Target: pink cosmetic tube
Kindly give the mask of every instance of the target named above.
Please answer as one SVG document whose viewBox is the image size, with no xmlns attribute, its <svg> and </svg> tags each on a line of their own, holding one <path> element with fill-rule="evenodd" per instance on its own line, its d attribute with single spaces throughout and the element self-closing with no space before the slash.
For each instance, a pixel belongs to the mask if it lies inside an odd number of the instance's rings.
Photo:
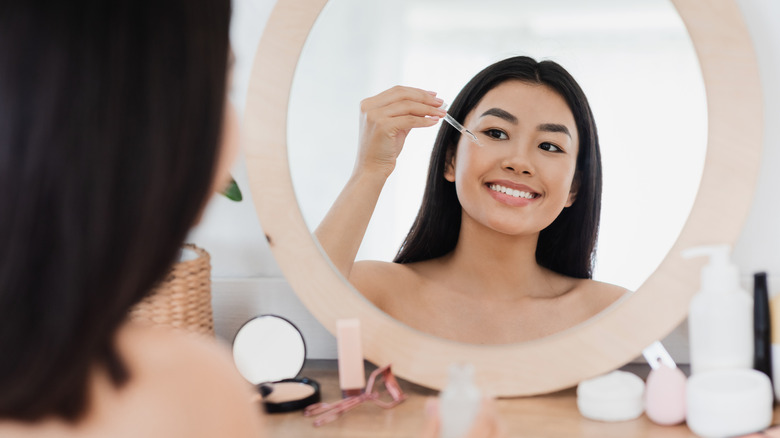
<svg viewBox="0 0 780 438">
<path fill-rule="evenodd" d="M 336 321 L 337 331 L 337 341 L 339 380 L 343 398 L 361 394 L 366 384 L 365 378 L 364 361 L 362 351 L 360 324 L 359 319 L 340 319 Z"/>
</svg>

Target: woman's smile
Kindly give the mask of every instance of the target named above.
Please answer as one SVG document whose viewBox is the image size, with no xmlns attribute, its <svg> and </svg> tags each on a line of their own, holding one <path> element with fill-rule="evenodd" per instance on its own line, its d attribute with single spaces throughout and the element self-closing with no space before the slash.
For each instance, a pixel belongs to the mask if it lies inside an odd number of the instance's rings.
<svg viewBox="0 0 780 438">
<path fill-rule="evenodd" d="M 529 187 L 524 185 L 501 180 L 503 181 L 491 181 L 485 185 L 491 196 L 499 202 L 511 206 L 520 207 L 529 205 L 539 199 L 541 195 Z"/>
</svg>

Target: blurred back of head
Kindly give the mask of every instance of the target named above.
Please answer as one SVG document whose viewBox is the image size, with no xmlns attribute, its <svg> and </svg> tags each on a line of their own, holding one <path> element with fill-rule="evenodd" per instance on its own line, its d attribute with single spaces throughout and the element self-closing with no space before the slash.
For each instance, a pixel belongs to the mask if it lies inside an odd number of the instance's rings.
<svg viewBox="0 0 780 438">
<path fill-rule="evenodd" d="M 31 1 L 0 3 L 0 322 L 0 417 L 31 421 L 52 415 L 75 421 L 85 412 L 90 367 L 102 366 L 118 387 L 132 377 L 114 348 L 115 335 L 130 307 L 142 298 L 173 262 L 181 244 L 208 197 L 221 133 L 229 43 L 230 0 L 193 0 Z"/>
</svg>

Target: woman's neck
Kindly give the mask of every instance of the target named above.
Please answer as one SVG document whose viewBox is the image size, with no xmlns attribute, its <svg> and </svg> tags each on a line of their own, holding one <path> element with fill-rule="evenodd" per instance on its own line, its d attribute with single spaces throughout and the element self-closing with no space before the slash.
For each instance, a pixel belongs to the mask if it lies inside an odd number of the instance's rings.
<svg viewBox="0 0 780 438">
<path fill-rule="evenodd" d="M 551 292 L 550 271 L 539 266 L 536 260 L 536 249 L 539 233 L 513 236 L 498 232 L 472 220 L 464 215 L 460 230 L 458 243 L 452 253 L 447 256 L 445 261 L 449 266 L 448 271 L 458 274 L 460 283 L 483 296 L 492 295 L 499 299 L 503 297 L 516 299 L 520 297 L 545 297 Z"/>
</svg>

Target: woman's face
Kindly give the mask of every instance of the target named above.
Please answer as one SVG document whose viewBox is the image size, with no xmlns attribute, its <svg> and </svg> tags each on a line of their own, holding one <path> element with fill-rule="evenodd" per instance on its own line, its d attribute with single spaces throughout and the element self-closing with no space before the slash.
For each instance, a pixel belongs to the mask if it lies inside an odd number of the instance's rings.
<svg viewBox="0 0 780 438">
<path fill-rule="evenodd" d="M 512 235 L 524 235 L 537 233 L 551 224 L 564 208 L 570 206 L 575 200 L 577 183 L 574 179 L 579 143 L 575 120 L 564 99 L 552 89 L 544 85 L 532 84 L 510 79 L 489 91 L 466 117 L 464 126 L 476 134 L 482 146 L 477 145 L 465 136 L 461 136 L 455 155 L 445 168 L 445 178 L 455 184 L 458 197 L 464 212 L 463 221 L 473 220 L 496 231 Z"/>
</svg>

